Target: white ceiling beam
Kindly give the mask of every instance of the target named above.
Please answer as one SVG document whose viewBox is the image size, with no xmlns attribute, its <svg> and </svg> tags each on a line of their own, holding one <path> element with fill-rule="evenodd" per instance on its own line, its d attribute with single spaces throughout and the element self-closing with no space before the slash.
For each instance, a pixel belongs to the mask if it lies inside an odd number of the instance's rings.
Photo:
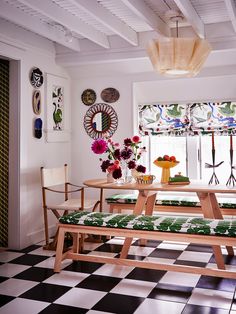
<svg viewBox="0 0 236 314">
<path fill-rule="evenodd" d="M 204 38 L 205 36 L 205 29 L 204 24 L 198 15 L 196 11 L 189 0 L 174 0 L 174 1 L 187 20 L 200 38 Z"/>
<path fill-rule="evenodd" d="M 79 41 L 75 40 L 72 42 L 66 42 L 65 36 L 63 35 L 61 31 L 53 29 L 45 23 L 38 21 L 33 17 L 5 2 L 0 1 L 0 17 L 1 17 L 15 24 L 17 24 L 24 28 L 44 37 L 71 49 L 75 51 L 80 51 Z"/>
<path fill-rule="evenodd" d="M 228 12 L 228 14 L 232 23 L 235 33 L 236 31 L 236 6 L 234 1 L 232 0 L 225 0 L 226 7 Z"/>
<path fill-rule="evenodd" d="M 83 10 L 93 17 L 96 20 L 100 23 L 104 25 L 118 35 L 131 44 L 135 46 L 138 45 L 138 37 L 136 32 L 123 22 L 111 13 L 101 5 L 99 5 L 97 1 L 91 0 L 69 0 L 72 4 L 78 8 Z"/>
<path fill-rule="evenodd" d="M 167 36 L 167 38 L 170 34 L 170 30 L 167 24 L 148 7 L 143 0 L 121 0 L 127 7 L 133 11 L 137 16 L 143 20 L 149 25 L 161 36 Z"/>
<path fill-rule="evenodd" d="M 64 26 L 70 30 L 88 39 L 105 48 L 109 48 L 109 44 L 107 36 L 102 33 L 91 26 L 85 23 L 81 20 L 60 7 L 49 0 L 19 0 L 20 2 L 37 11 L 48 18 Z"/>
</svg>

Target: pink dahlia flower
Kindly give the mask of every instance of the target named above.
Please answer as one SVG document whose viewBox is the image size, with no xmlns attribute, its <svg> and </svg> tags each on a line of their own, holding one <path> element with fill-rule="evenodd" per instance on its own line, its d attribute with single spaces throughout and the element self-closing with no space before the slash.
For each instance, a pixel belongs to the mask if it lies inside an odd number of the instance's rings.
<svg viewBox="0 0 236 314">
<path fill-rule="evenodd" d="M 103 139 L 98 139 L 94 141 L 91 147 L 92 151 L 96 154 L 102 154 L 106 152 L 108 148 L 107 142 Z"/>
</svg>

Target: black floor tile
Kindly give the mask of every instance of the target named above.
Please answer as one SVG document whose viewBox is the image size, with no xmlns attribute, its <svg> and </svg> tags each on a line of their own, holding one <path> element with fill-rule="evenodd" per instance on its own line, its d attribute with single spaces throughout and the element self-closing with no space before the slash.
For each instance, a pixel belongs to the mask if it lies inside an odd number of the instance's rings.
<svg viewBox="0 0 236 314">
<path fill-rule="evenodd" d="M 212 247 L 211 246 L 196 244 L 189 244 L 185 250 L 186 251 L 191 251 L 204 252 L 213 253 Z"/>
<path fill-rule="evenodd" d="M 149 281 L 158 283 L 161 278 L 165 275 L 166 271 L 154 270 L 151 269 L 135 268 L 126 276 L 126 278 L 131 279 Z"/>
<path fill-rule="evenodd" d="M 235 291 L 236 283 L 236 279 L 221 278 L 217 277 L 209 276 L 201 276 L 196 286 L 197 288 L 201 288 L 219 290 L 223 291 L 234 292 Z"/>
<path fill-rule="evenodd" d="M 193 289 L 193 287 L 189 287 L 173 285 L 163 284 L 157 284 L 157 285 L 151 292 L 148 296 L 148 298 L 164 300 L 168 301 L 186 303 L 190 297 Z"/>
<path fill-rule="evenodd" d="M 24 253 L 28 253 L 37 249 L 41 247 L 40 245 L 32 245 L 19 251 L 18 252 Z"/>
<path fill-rule="evenodd" d="M 225 264 L 232 265 L 236 265 L 236 256 L 224 255 L 223 256 Z M 214 255 L 210 258 L 209 262 L 212 263 L 216 263 Z"/>
<path fill-rule="evenodd" d="M 83 314 L 87 313 L 87 311 L 89 310 L 76 307 L 69 306 L 56 304 L 52 304 L 50 305 L 40 312 L 40 314 Z"/>
<path fill-rule="evenodd" d="M 70 287 L 56 285 L 44 283 L 40 283 L 34 287 L 21 295 L 19 296 L 22 298 L 30 299 L 35 300 L 47 302 L 53 302 L 64 294 L 69 290 L 72 288 Z"/>
<path fill-rule="evenodd" d="M 90 262 L 78 261 L 80 262 L 74 261 L 74 262 L 70 264 L 70 265 L 63 269 L 64 270 L 79 272 L 85 273 L 89 273 L 91 274 L 103 265 L 105 264 L 99 263 Z"/>
<path fill-rule="evenodd" d="M 9 263 L 17 264 L 28 265 L 33 266 L 49 258 L 48 256 L 43 256 L 30 254 L 26 254 L 10 261 Z"/>
<path fill-rule="evenodd" d="M 174 250 L 160 249 L 158 248 L 152 252 L 149 256 L 149 257 L 166 258 L 173 259 L 177 259 L 182 253 L 182 251 L 180 250 Z"/>
<path fill-rule="evenodd" d="M 208 264 L 207 263 L 194 261 L 178 260 L 177 260 L 173 263 L 175 264 L 182 265 L 186 265 L 198 267 L 204 267 Z"/>
<path fill-rule="evenodd" d="M 6 277 L 0 276 L 0 283 L 5 281 L 6 280 L 10 278 Z"/>
<path fill-rule="evenodd" d="M 187 304 L 184 309 L 182 313 L 180 314 L 229 314 L 229 312 L 228 310 L 215 308 L 202 306 Z"/>
<path fill-rule="evenodd" d="M 41 282 L 45 280 L 54 274 L 54 271 L 51 269 L 36 267 L 32 267 L 20 273 L 13 277 L 19 279 L 30 280 L 34 281 Z"/>
<path fill-rule="evenodd" d="M 13 300 L 14 298 L 15 300 L 15 297 L 6 295 L 1 295 L 0 293 L 0 307 L 1 307 L 6 304 Z M 1 314 L 1 310 L 0 308 L 0 312 Z"/>
<path fill-rule="evenodd" d="M 105 276 L 96 275 L 92 275 L 86 278 L 76 286 L 76 287 L 94 290 L 104 291 L 108 292 L 116 286 L 121 280 L 120 278 L 116 278 Z"/>
<path fill-rule="evenodd" d="M 134 313 L 134 312 L 137 308 L 144 300 L 144 298 L 116 294 L 110 293 L 109 293 L 104 297 L 91 309 L 99 311 L 108 312 L 119 314 L 129 314 Z"/>
<path fill-rule="evenodd" d="M 146 247 L 153 247 L 151 248 L 157 247 L 161 242 L 162 244 L 162 241 L 148 240 L 147 241 L 147 242 L 145 246 Z M 132 246 L 140 246 L 140 242 L 141 241 L 137 240 L 133 243 L 132 242 Z"/>
<path fill-rule="evenodd" d="M 106 244 L 103 244 L 94 250 L 94 251 L 107 252 L 116 253 L 120 253 L 122 248 L 122 245 L 114 244 L 104 243 Z"/>
<path fill-rule="evenodd" d="M 146 256 L 136 255 L 127 255 L 127 259 L 136 260 L 141 260 L 141 261 L 145 259 Z M 119 253 L 118 255 L 114 257 L 118 258 L 120 257 L 120 254 Z"/>
</svg>

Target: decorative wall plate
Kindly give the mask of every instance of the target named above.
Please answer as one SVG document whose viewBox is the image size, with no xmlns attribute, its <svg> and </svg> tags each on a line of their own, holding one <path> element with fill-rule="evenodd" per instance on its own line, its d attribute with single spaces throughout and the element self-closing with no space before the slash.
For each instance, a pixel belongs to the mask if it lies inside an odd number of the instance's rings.
<svg viewBox="0 0 236 314">
<path fill-rule="evenodd" d="M 41 92 L 39 90 L 35 90 L 33 94 L 33 101 L 32 99 L 33 110 L 36 115 L 39 115 L 41 112 Z"/>
<path fill-rule="evenodd" d="M 120 95 L 118 90 L 114 88 L 110 88 L 112 87 L 104 89 L 101 93 L 101 96 L 102 100 L 108 103 L 112 103 L 117 101 L 119 99 Z"/>
<path fill-rule="evenodd" d="M 84 127 L 87 133 L 90 137 L 94 139 L 101 138 L 105 136 L 107 137 L 111 137 L 114 133 L 116 130 L 118 126 L 118 118 L 117 114 L 113 108 L 110 105 L 102 103 L 99 103 L 92 105 L 87 111 L 84 117 Z"/>
<path fill-rule="evenodd" d="M 42 71 L 38 68 L 33 68 L 30 74 L 30 81 L 33 87 L 34 86 L 36 88 L 42 87 L 40 86 L 42 85 L 44 80 Z"/>
<path fill-rule="evenodd" d="M 94 90 L 90 89 L 85 89 L 87 90 L 84 90 L 81 96 L 81 99 L 84 104 L 89 106 L 94 104 L 96 100 L 96 94 Z"/>
<path fill-rule="evenodd" d="M 34 134 L 35 138 L 36 138 L 40 139 L 42 136 L 42 126 L 43 122 L 42 122 L 41 118 L 38 118 L 34 120 Z"/>
</svg>

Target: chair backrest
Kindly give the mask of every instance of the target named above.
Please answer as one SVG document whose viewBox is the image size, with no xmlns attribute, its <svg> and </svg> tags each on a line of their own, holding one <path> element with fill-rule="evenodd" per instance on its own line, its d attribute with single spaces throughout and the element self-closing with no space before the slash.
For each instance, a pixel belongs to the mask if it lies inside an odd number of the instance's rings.
<svg viewBox="0 0 236 314">
<path fill-rule="evenodd" d="M 41 181 L 42 187 L 50 187 L 52 186 L 64 184 L 68 182 L 68 170 L 67 165 L 66 163 L 63 167 L 53 168 L 47 168 L 41 167 Z"/>
</svg>

